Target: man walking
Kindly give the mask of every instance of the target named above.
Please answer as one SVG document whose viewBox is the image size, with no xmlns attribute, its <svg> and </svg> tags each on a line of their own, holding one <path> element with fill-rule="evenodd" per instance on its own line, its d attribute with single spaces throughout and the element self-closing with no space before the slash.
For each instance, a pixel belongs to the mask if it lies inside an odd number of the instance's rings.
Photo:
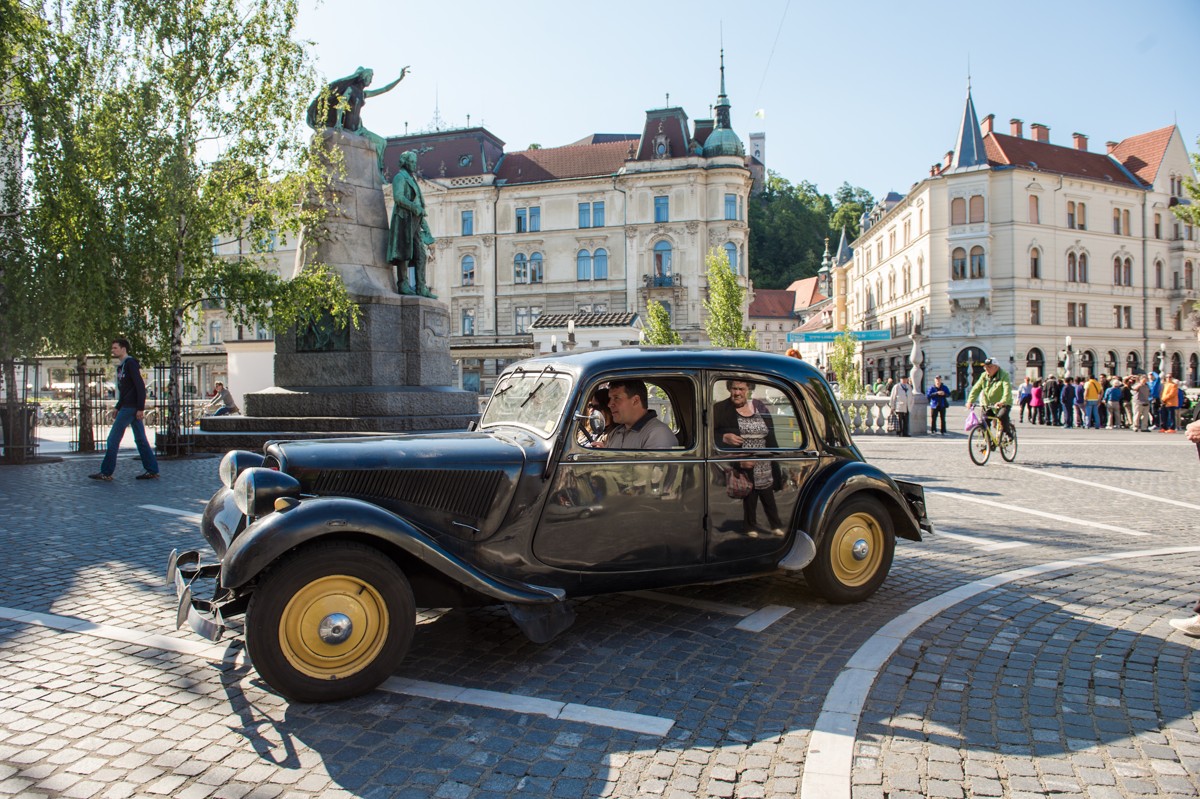
<svg viewBox="0 0 1200 799">
<path fill-rule="evenodd" d="M 132 427 L 135 441 L 145 471 L 134 479 L 143 480 L 159 479 L 159 469 L 155 454 L 148 442 L 143 422 L 146 388 L 138 361 L 129 354 L 129 342 L 125 339 L 113 339 L 110 352 L 118 361 L 116 386 L 118 394 L 115 420 L 108 436 L 105 455 L 99 472 L 88 476 L 93 480 L 110 481 L 115 470 L 118 451 L 127 427 Z"/>
</svg>

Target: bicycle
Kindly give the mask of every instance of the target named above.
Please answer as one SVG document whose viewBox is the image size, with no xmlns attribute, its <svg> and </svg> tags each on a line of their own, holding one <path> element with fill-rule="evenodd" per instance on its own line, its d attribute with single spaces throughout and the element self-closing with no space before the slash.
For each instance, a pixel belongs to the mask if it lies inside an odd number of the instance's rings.
<svg viewBox="0 0 1200 799">
<path fill-rule="evenodd" d="M 971 429 L 968 439 L 968 447 L 971 460 L 977 465 L 981 466 L 987 463 L 993 450 L 999 448 L 1002 459 L 1010 463 L 1015 460 L 1018 446 L 1015 428 L 1011 433 L 1003 433 L 1001 419 L 989 409 L 983 408 L 984 419 L 982 423 Z"/>
</svg>

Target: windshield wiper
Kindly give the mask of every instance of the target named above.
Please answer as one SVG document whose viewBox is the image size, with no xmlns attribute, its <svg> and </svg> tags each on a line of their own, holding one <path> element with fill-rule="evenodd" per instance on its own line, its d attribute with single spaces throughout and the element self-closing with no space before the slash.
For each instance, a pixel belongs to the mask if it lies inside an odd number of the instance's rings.
<svg viewBox="0 0 1200 799">
<path fill-rule="evenodd" d="M 526 398 L 526 399 L 519 407 L 524 408 L 547 383 L 545 382 L 539 382 Z M 550 370 L 550 366 L 545 366 L 536 379 L 540 381 L 546 372 Z"/>
</svg>

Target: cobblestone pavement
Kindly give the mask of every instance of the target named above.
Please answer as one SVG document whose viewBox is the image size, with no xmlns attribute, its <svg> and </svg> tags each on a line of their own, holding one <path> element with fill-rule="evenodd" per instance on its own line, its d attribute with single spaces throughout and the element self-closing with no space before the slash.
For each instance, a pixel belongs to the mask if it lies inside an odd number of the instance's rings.
<svg viewBox="0 0 1200 799">
<path fill-rule="evenodd" d="M 397 677 L 670 719 L 670 731 L 657 735 L 522 711 L 380 691 L 339 705 L 289 705 L 264 687 L 235 644 L 213 656 L 190 631 L 174 631 L 174 594 L 161 580 L 167 552 L 201 544 L 194 522 L 147 506 L 198 514 L 214 486 L 216 459 L 165 461 L 159 482 L 135 483 L 136 464 L 123 456 L 112 484 L 86 481 L 99 459 L 82 456 L 28 467 L 0 467 L 0 561 L 0 758 L 0 796 L 362 797 L 721 797 L 1200 796 L 1200 641 L 1173 633 L 1166 619 L 1185 614 L 1200 590 L 1192 577 L 1200 570 L 1200 460 L 1182 437 L 1117 431 L 1070 431 L 1022 426 L 1018 463 L 975 467 L 967 458 L 965 436 L 861 439 L 867 457 L 897 477 L 923 482 L 938 535 L 920 544 L 901 542 L 889 581 L 871 602 L 833 607 L 817 599 L 798 575 L 675 590 L 673 597 L 754 609 L 776 604 L 793 610 L 759 633 L 737 629 L 738 616 L 640 595 L 609 596 L 578 602 L 576 626 L 549 645 L 531 645 L 503 613 L 489 609 L 426 614 Z M 857 724 L 845 734 L 847 772 L 816 775 L 831 753 L 817 733 L 819 719 L 847 703 L 858 708 Z M 856 659 L 877 648 L 889 625 L 916 616 L 911 629 L 873 672 L 856 671 Z M 14 619 L 14 611 L 34 611 L 74 620 L 75 630 L 45 619 Z M 118 641 L 77 620 L 130 633 Z M 961 408 L 949 420 L 961 430 Z"/>
</svg>

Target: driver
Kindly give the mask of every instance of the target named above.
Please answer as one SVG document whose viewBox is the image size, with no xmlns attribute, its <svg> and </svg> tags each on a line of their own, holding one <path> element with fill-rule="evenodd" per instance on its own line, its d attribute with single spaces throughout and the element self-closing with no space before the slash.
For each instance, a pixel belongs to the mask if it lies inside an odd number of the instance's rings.
<svg viewBox="0 0 1200 799">
<path fill-rule="evenodd" d="M 1008 374 L 1002 370 L 994 358 L 987 358 L 984 362 L 984 370 L 969 392 L 966 405 L 968 412 L 972 409 L 977 398 L 987 408 L 993 408 L 993 414 L 1000 419 L 1004 433 L 1011 436 L 1013 432 L 1010 417 L 1013 393 L 1011 380 Z"/>
<path fill-rule="evenodd" d="M 641 380 L 621 380 L 609 382 L 609 406 L 615 426 L 602 446 L 614 449 L 668 449 L 677 446 L 675 434 L 668 425 L 659 419 L 655 411 L 648 409 L 648 390 L 645 382 Z"/>
</svg>

